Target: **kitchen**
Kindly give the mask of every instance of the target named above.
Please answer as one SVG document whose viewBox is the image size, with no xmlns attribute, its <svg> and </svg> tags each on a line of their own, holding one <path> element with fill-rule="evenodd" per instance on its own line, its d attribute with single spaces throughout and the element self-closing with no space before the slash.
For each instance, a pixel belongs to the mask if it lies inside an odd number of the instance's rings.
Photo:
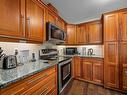
<svg viewBox="0 0 127 95">
<path fill-rule="evenodd" d="M 115 0 L 117 1 L 109 0 L 85 0 L 81 1 L 73 0 L 68 1 L 62 0 L 1 0 L 0 7 L 0 95 L 126 95 L 127 93 L 127 52 L 126 53 L 127 47 L 127 0 Z"/>
</svg>

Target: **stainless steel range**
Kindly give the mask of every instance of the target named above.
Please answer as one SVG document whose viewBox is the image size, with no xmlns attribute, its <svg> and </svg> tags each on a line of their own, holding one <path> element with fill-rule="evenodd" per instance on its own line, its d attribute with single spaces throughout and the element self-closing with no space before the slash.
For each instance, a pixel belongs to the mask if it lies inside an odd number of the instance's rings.
<svg viewBox="0 0 127 95">
<path fill-rule="evenodd" d="M 58 86 L 59 90 L 58 93 L 60 94 L 67 85 L 72 78 L 71 70 L 72 58 L 70 57 L 62 57 L 58 56 L 58 53 L 56 49 L 43 49 L 39 51 L 39 58 L 46 61 L 44 62 L 47 63 L 48 63 L 50 59 L 50 64 L 52 61 L 56 61 L 59 62 L 58 67 Z"/>
</svg>

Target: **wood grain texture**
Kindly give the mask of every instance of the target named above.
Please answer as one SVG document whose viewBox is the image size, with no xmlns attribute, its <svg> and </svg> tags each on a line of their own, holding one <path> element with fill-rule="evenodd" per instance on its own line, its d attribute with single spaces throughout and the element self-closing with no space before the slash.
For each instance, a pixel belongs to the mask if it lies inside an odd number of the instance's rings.
<svg viewBox="0 0 127 95">
<path fill-rule="evenodd" d="M 13 36 L 16 37 L 20 37 L 22 36 L 22 32 L 24 31 L 20 31 L 21 21 L 23 17 L 25 20 L 24 16 L 25 18 L 25 13 L 24 15 L 22 10 L 21 12 L 21 4 L 24 4 L 21 2 L 25 0 L 10 0 L 12 1 L 8 0 L 1 0 L 0 3 L 1 1 L 0 6 L 0 35 L 12 36 L 13 38 Z"/>
<path fill-rule="evenodd" d="M 118 13 L 114 12 L 116 13 L 112 13 L 106 14 L 104 16 L 104 41 L 118 41 L 118 30 L 119 32 L 118 27 Z"/>
<path fill-rule="evenodd" d="M 27 0 L 26 4 L 27 8 L 27 12 L 26 17 L 27 15 L 26 24 L 27 28 L 26 26 L 27 33 L 28 35 L 27 36 L 29 40 L 37 41 L 42 42 L 43 42 L 43 38 L 44 26 L 44 13 L 45 9 L 43 7 L 43 10 L 41 6 L 40 8 L 36 3 L 31 0 Z"/>
<path fill-rule="evenodd" d="M 106 43 L 105 44 L 105 55 L 104 66 L 105 72 L 104 76 L 105 80 L 104 84 L 109 87 L 118 88 L 119 88 L 119 69 L 118 65 L 119 67 L 118 58 L 118 43 L 116 42 L 108 42 Z"/>
</svg>

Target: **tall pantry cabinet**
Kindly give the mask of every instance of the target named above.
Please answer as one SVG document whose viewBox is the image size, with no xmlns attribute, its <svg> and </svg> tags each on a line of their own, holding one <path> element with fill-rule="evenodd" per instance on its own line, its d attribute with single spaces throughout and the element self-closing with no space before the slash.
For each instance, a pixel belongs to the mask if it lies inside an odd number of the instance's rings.
<svg viewBox="0 0 127 95">
<path fill-rule="evenodd" d="M 105 80 L 104 83 L 106 87 L 114 89 L 119 89 L 123 91 L 127 91 L 127 59 L 127 9 L 122 9 L 124 10 L 120 10 L 104 14 L 103 16 L 104 22 L 104 36 L 105 54 L 105 58 L 104 63 L 105 69 L 104 76 Z"/>
</svg>

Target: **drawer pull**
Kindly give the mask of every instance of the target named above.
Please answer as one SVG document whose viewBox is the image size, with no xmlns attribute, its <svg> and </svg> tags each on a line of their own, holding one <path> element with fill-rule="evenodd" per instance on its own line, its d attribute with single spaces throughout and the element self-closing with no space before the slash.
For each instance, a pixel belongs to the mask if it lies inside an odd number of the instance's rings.
<svg viewBox="0 0 127 95">
<path fill-rule="evenodd" d="M 27 83 L 28 85 L 35 82 L 36 81 L 40 79 L 42 79 L 48 76 L 48 74 L 46 74 L 33 80 Z"/>
</svg>

